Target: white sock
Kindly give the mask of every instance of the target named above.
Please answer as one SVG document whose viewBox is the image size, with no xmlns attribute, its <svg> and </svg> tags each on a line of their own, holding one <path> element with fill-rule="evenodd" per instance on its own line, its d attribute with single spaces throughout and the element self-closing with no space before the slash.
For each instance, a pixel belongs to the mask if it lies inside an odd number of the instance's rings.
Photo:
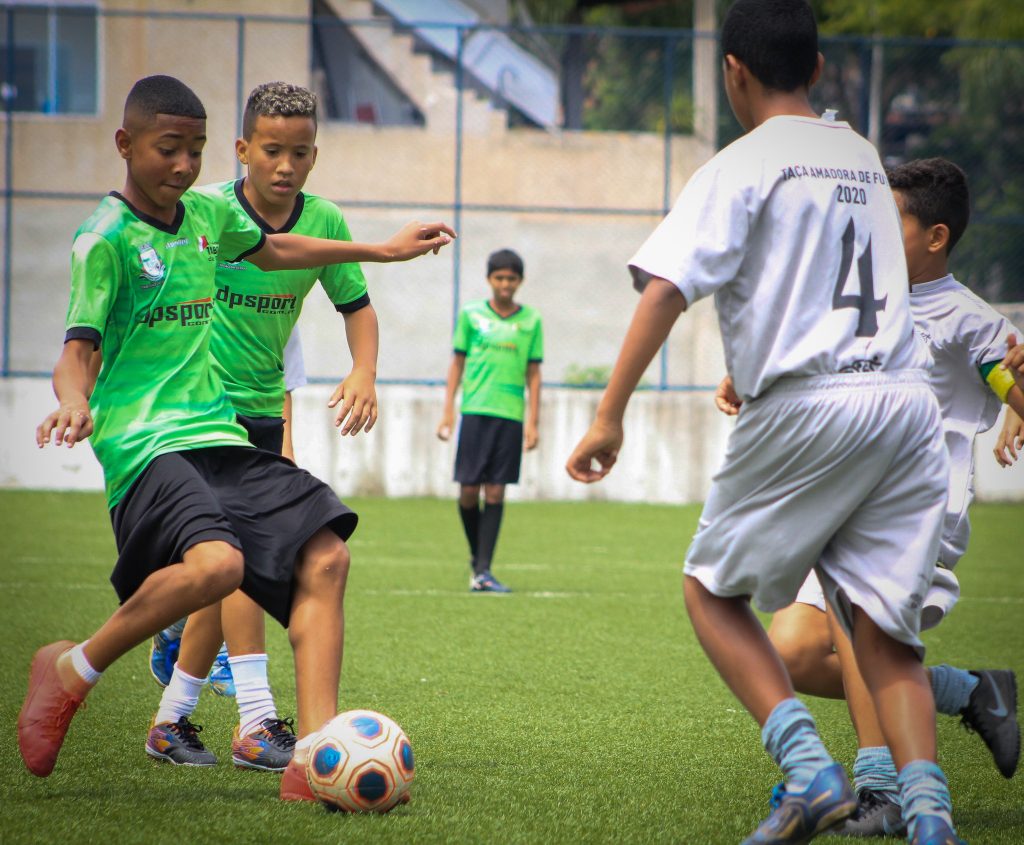
<svg viewBox="0 0 1024 845">
<path fill-rule="evenodd" d="M 176 723 L 182 716 L 190 716 L 196 708 L 202 688 L 207 682 L 207 677 L 195 678 L 182 670 L 176 663 L 170 679 L 163 693 L 155 719 L 156 724 L 167 722 Z"/>
<path fill-rule="evenodd" d="M 76 672 L 85 682 L 91 686 L 96 684 L 102 675 L 102 673 L 95 670 L 91 665 L 85 655 L 83 650 L 88 641 L 87 640 L 75 646 L 70 651 L 70 657 L 74 668 Z"/>
<path fill-rule="evenodd" d="M 277 718 L 276 706 L 269 684 L 267 669 L 268 657 L 266 653 L 241 655 L 237 657 L 229 656 L 229 664 L 233 675 L 239 712 L 239 734 L 245 736 L 259 729 L 264 720 Z"/>
</svg>

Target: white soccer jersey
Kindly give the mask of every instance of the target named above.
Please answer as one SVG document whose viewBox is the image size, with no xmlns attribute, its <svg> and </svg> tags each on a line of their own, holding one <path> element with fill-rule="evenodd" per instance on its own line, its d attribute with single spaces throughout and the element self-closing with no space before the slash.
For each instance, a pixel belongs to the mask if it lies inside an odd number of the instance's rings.
<svg viewBox="0 0 1024 845">
<path fill-rule="evenodd" d="M 951 465 L 949 497 L 939 560 L 948 567 L 954 566 L 965 551 L 969 537 L 968 508 L 973 498 L 973 446 L 976 435 L 991 428 L 997 420 L 1002 403 L 986 382 L 981 369 L 999 363 L 1006 354 L 1009 333 L 1021 335 L 1010 322 L 984 301 L 954 279 L 951 274 L 935 281 L 914 285 L 910 295 L 911 308 L 917 331 L 928 347 L 935 361 L 930 377 L 942 414 L 944 434 Z"/>
<path fill-rule="evenodd" d="M 926 349 L 915 337 L 908 304 L 908 282 L 899 216 L 876 150 L 844 122 L 789 115 L 773 117 L 723 150 L 692 176 L 669 214 L 629 262 L 638 288 L 655 276 L 676 284 L 689 304 L 714 293 L 728 370 L 742 400 L 758 397 L 779 377 L 881 370 L 922 369 L 930 365 Z"/>
<path fill-rule="evenodd" d="M 296 326 L 292 331 L 283 353 L 285 390 L 289 392 L 308 383 L 304 365 L 304 360 L 298 327 Z"/>
</svg>

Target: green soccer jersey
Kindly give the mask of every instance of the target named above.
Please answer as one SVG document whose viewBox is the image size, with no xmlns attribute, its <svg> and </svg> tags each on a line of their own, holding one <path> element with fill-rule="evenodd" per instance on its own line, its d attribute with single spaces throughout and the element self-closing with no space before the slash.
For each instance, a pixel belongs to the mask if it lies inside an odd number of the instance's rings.
<svg viewBox="0 0 1024 845">
<path fill-rule="evenodd" d="M 523 421 L 527 365 L 532 362 L 541 362 L 543 358 L 543 338 L 540 314 L 536 309 L 523 305 L 506 318 L 497 314 L 486 300 L 467 303 L 459 313 L 453 339 L 454 351 L 466 355 L 461 410 L 463 414 L 479 414 Z"/>
<path fill-rule="evenodd" d="M 365 279 L 358 263 L 342 264 L 310 269 L 265 272 L 246 261 L 231 263 L 220 261 L 217 266 L 211 351 L 215 370 L 222 380 L 234 407 L 239 414 L 256 417 L 278 417 L 282 415 L 285 395 L 283 351 L 301 310 L 304 299 L 318 279 L 339 312 L 351 313 L 369 304 Z M 243 180 L 209 186 L 268 234 L 290 233 L 334 240 L 352 241 L 344 216 L 335 204 L 317 196 L 299 193 L 291 218 L 276 231 L 256 211 L 243 194 Z"/>
<path fill-rule="evenodd" d="M 140 212 L 116 192 L 107 196 L 76 234 L 72 250 L 72 280 L 66 339 L 90 339 L 102 350 L 102 366 L 90 402 L 95 423 L 90 442 L 104 471 L 108 507 L 113 508 L 152 459 L 167 453 L 221 445 L 248 446 L 245 430 L 235 422 L 235 414 L 218 376 L 211 371 L 209 349 L 217 255 L 240 257 L 259 250 L 266 239 L 258 227 L 220 194 L 190 189 L 179 202 L 174 223 L 166 224 Z"/>
</svg>

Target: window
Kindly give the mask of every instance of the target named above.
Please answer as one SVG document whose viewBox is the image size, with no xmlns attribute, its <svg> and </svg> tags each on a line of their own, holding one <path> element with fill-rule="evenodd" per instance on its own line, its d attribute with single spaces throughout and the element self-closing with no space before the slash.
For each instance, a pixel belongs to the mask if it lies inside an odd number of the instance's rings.
<svg viewBox="0 0 1024 845">
<path fill-rule="evenodd" d="M 19 2 L 0 5 L 0 93 L 12 111 L 54 114 L 90 114 L 96 112 L 98 68 L 97 27 L 98 12 L 95 6 L 72 1 L 61 3 Z"/>
</svg>

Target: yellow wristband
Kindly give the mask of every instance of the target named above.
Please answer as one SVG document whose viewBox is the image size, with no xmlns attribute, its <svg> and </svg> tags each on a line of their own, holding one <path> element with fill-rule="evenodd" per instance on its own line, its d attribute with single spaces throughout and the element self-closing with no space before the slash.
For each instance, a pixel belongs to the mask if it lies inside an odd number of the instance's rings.
<svg viewBox="0 0 1024 845">
<path fill-rule="evenodd" d="M 992 390 L 998 397 L 1001 401 L 1005 403 L 1010 390 L 1015 384 L 1015 380 L 1009 370 L 1003 369 L 998 365 L 992 367 L 986 376 L 986 381 Z"/>
</svg>

